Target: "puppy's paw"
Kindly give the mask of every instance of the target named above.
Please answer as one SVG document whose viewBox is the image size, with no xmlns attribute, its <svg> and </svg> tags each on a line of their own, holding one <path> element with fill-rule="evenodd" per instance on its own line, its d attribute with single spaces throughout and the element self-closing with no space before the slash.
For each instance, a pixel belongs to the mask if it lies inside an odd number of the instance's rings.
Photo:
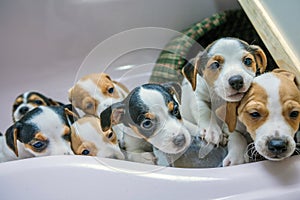
<svg viewBox="0 0 300 200">
<path fill-rule="evenodd" d="M 156 163 L 156 157 L 152 154 L 154 153 L 146 152 L 139 153 L 135 152 L 127 152 L 127 160 L 130 161 L 141 163 L 150 164 L 155 165 Z"/>
<path fill-rule="evenodd" d="M 227 166 L 231 166 L 235 165 L 244 164 L 246 162 L 244 156 L 241 154 L 236 154 L 230 153 L 224 158 L 223 163 L 223 167 Z"/>
<path fill-rule="evenodd" d="M 223 133 L 222 135 L 222 131 L 218 125 L 211 125 L 206 128 L 200 128 L 200 137 L 206 141 L 208 143 L 210 143 L 218 145 L 222 139 Z"/>
</svg>

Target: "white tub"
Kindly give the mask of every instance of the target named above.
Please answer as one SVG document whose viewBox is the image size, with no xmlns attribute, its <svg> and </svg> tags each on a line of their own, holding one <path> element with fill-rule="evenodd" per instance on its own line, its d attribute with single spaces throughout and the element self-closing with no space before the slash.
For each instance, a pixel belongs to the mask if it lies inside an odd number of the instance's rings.
<svg viewBox="0 0 300 200">
<path fill-rule="evenodd" d="M 4 132 L 12 124 L 11 115 L 12 103 L 17 95 L 29 90 L 36 90 L 62 102 L 67 102 L 67 91 L 79 77 L 87 73 L 105 71 L 131 88 L 139 84 L 147 82 L 153 65 L 161 49 L 176 32 L 214 13 L 225 9 L 238 7 L 237 1 L 229 1 L 225 3 L 220 0 L 210 1 L 188 0 L 98 0 L 91 0 L 29 1 L 18 0 L 12 1 L 6 0 L 0 2 L 0 59 L 1 71 L 0 86 L 2 94 L 0 108 L 1 114 L 0 131 Z M 181 169 L 153 166 L 123 161 L 80 156 L 53 156 L 15 161 L 0 164 L 0 199 L 56 199 L 173 199 L 280 199 L 284 198 L 293 199 L 299 199 L 300 193 L 300 161 L 298 155 L 281 162 L 271 162 L 267 161 L 231 167 L 208 169 Z"/>
</svg>

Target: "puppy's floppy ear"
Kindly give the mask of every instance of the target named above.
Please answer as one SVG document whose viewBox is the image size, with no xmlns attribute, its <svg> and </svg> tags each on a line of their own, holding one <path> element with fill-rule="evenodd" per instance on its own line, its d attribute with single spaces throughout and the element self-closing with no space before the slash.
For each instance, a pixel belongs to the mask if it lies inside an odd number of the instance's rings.
<svg viewBox="0 0 300 200">
<path fill-rule="evenodd" d="M 8 128 L 5 135 L 6 139 L 6 142 L 9 148 L 14 152 L 17 157 L 19 156 L 18 151 L 17 142 L 19 131 L 19 122 L 16 122 L 16 123 Z"/>
<path fill-rule="evenodd" d="M 113 104 L 100 113 L 100 123 L 101 127 L 104 132 L 110 129 L 111 129 L 112 126 L 120 123 L 125 112 L 125 106 L 122 102 L 118 102 Z"/>
<path fill-rule="evenodd" d="M 96 111 L 96 105 L 95 100 L 90 97 L 85 97 L 82 102 L 82 106 L 84 107 L 80 108 L 86 113 L 89 114 L 94 115 Z"/>
<path fill-rule="evenodd" d="M 279 74 L 284 76 L 286 77 L 295 83 L 298 88 L 299 86 L 299 85 L 295 74 L 291 72 L 284 69 L 278 68 L 276 69 L 275 69 L 271 72 L 274 73 Z"/>
<path fill-rule="evenodd" d="M 197 67 L 198 66 L 194 66 L 194 62 L 195 64 L 196 65 L 198 63 L 198 59 L 200 58 L 195 58 L 192 62 L 188 62 L 184 67 L 183 66 L 182 73 L 186 79 L 190 82 L 193 90 L 195 91 L 197 82 Z"/>
<path fill-rule="evenodd" d="M 68 92 L 68 98 L 69 102 L 73 103 L 72 102 L 72 98 L 73 100 L 72 94 L 74 87 L 73 87 L 69 89 Z"/>
<path fill-rule="evenodd" d="M 72 124 L 79 119 L 79 115 L 76 111 L 74 107 L 73 108 L 72 104 L 68 104 L 64 106 L 64 111 L 67 119 L 69 119 L 71 123 Z"/>
<path fill-rule="evenodd" d="M 261 48 L 262 47 L 260 47 L 256 45 L 249 45 L 249 49 L 252 54 L 254 55 L 257 65 L 258 69 L 259 67 L 260 73 L 261 73 L 265 72 L 267 65 L 267 58 L 264 52 Z"/>
<path fill-rule="evenodd" d="M 180 84 L 175 82 L 166 82 L 168 83 L 163 83 L 162 86 L 164 86 L 171 95 L 175 95 L 177 100 L 178 100 L 179 104 L 181 104 L 181 101 L 182 89 Z"/>
<path fill-rule="evenodd" d="M 239 106 L 239 102 L 226 102 L 226 104 L 224 104 L 217 109 L 216 112 L 217 117 L 227 124 L 229 131 L 232 132 L 235 130 L 237 121 L 237 107 Z"/>
</svg>

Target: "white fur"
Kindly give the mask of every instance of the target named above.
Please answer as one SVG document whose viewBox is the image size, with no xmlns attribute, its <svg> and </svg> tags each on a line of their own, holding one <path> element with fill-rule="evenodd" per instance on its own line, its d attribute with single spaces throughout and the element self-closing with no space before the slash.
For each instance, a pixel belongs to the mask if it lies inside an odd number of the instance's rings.
<svg viewBox="0 0 300 200">
<path fill-rule="evenodd" d="M 73 134 L 77 134 L 83 142 L 86 141 L 93 143 L 96 147 L 97 155 L 96 154 L 97 157 L 116 158 L 121 159 L 125 159 L 125 158 L 118 144 L 119 143 L 114 144 L 108 141 L 104 134 L 101 130 L 100 123 L 100 121 L 98 122 L 99 128 L 95 129 L 94 125 L 93 127 L 89 122 L 81 123 L 79 123 L 80 119 L 77 121 L 72 125 L 77 133 L 71 133 Z M 95 119 L 90 119 L 93 120 Z"/>
<path fill-rule="evenodd" d="M 282 105 L 280 101 L 279 91 L 280 79 L 279 79 L 271 73 L 268 73 L 263 76 L 255 78 L 254 82 L 259 84 L 260 86 L 264 88 L 267 93 L 268 98 L 266 107 L 267 107 L 269 113 L 268 120 L 261 126 L 256 130 L 255 146 L 257 151 L 262 155 L 269 159 L 274 160 L 268 156 L 268 147 L 265 142 L 270 138 L 274 137 L 278 138 L 282 138 L 287 140 L 289 145 L 287 150 L 286 157 L 292 155 L 295 149 L 295 144 L 294 140 L 292 136 L 294 131 L 288 124 L 282 114 L 283 110 Z"/>
<path fill-rule="evenodd" d="M 170 116 L 168 109 L 161 93 L 155 90 L 150 90 L 142 88 L 139 93 L 140 97 L 143 101 L 149 108 L 151 113 L 154 113 L 157 118 L 158 116 L 158 122 L 157 126 L 156 133 L 148 139 L 150 143 L 160 150 L 166 153 L 175 154 L 179 153 L 185 150 L 190 144 L 191 138 L 190 134 L 184 125 L 179 120 L 174 117 Z M 174 145 L 172 141 L 180 135 L 184 135 L 186 142 L 183 146 L 179 148 Z"/>
</svg>

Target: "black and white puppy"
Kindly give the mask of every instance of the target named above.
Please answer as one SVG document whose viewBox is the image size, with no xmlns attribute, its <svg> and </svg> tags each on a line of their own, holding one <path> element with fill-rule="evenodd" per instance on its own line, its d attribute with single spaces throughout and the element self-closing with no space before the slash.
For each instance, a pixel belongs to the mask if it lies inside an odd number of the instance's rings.
<svg viewBox="0 0 300 200">
<path fill-rule="evenodd" d="M 38 106 L 42 106 L 40 105 L 47 106 L 56 106 L 63 105 L 63 104 L 57 101 L 55 101 L 50 98 L 49 98 L 38 92 L 31 91 L 27 91 L 29 92 L 26 92 L 17 96 L 14 102 L 12 112 L 12 117 L 14 122 L 18 121 L 20 119 L 29 111 Z"/>
<path fill-rule="evenodd" d="M 185 78 L 182 85 L 183 85 L 182 113 L 183 117 L 198 125 L 200 136 L 204 138 L 208 143 L 217 144 L 221 141 L 223 133 L 222 130 L 222 122 L 218 120 L 215 113 L 216 109 L 226 102 L 236 102 L 240 101 L 251 85 L 253 79 L 256 75 L 257 72 L 263 73 L 266 68 L 267 62 L 265 54 L 259 46 L 254 45 L 250 45 L 244 41 L 236 38 L 222 38 L 217 40 L 207 47 L 204 52 L 200 52 L 192 62 L 193 63 L 184 67 L 183 72 Z M 233 164 L 235 161 L 229 161 L 227 162 Z"/>
<path fill-rule="evenodd" d="M 1 162 L 25 158 L 54 155 L 66 155 L 73 154 L 70 144 L 70 135 L 71 131 L 70 126 L 74 119 L 75 114 L 65 107 L 59 106 L 39 106 L 26 113 L 26 115 L 9 127 L 3 137 L 1 137 L 1 153 L 0 160 Z"/>
<path fill-rule="evenodd" d="M 188 148 L 191 143 L 191 136 L 187 128 L 184 126 L 179 109 L 179 103 L 175 99 L 177 98 L 180 102 L 180 86 L 178 85 L 167 84 L 163 85 L 157 84 L 144 84 L 132 90 L 129 94 L 123 101 L 114 104 L 106 109 L 100 114 L 101 124 L 103 131 L 110 129 L 113 125 L 122 124 L 129 129 L 124 133 L 124 137 L 133 137 L 138 138 L 139 142 L 132 143 L 125 139 L 125 149 L 134 152 L 141 152 L 145 151 L 145 144 L 152 146 L 156 152 L 161 152 L 165 154 L 177 155 L 183 153 Z M 158 165 L 160 161 L 158 157 Z"/>
</svg>

